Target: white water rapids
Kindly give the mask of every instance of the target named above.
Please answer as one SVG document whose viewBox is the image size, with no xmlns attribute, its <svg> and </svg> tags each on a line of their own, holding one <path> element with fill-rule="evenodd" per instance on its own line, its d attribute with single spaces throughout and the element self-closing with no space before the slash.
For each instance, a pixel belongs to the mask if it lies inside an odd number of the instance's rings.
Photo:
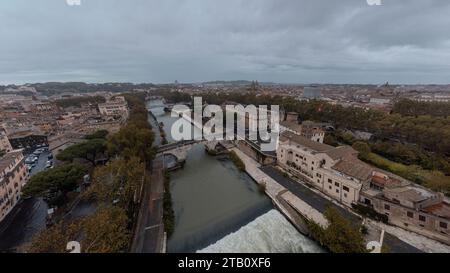
<svg viewBox="0 0 450 273">
<path fill-rule="evenodd" d="M 314 253 L 323 252 L 323 249 L 317 245 L 314 241 L 299 233 L 285 217 L 274 208 L 248 224 L 244 226 L 235 232 L 228 235 L 211 245 L 196 252 L 199 253 Z"/>
</svg>

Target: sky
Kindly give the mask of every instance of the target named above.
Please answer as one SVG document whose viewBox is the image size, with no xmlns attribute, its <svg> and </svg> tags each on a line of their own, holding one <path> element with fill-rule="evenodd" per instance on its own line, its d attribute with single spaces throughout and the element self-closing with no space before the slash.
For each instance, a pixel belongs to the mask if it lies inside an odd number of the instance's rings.
<svg viewBox="0 0 450 273">
<path fill-rule="evenodd" d="M 82 5 L 68 5 L 66 0 L 0 0 L 0 84 L 64 81 L 158 83 L 183 82 L 197 82 L 217 80 L 257 80 L 261 82 L 300 83 L 364 83 L 379 84 L 384 82 L 409 84 L 426 83 L 450 84 L 450 0 L 382 0 L 382 5 L 368 5 L 366 0 L 122 0 L 80 0 Z"/>
</svg>

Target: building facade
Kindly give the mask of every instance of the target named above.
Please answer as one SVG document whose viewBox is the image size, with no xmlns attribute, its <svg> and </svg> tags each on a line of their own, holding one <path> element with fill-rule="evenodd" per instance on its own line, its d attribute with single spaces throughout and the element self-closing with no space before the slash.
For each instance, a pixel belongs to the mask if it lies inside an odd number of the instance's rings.
<svg viewBox="0 0 450 273">
<path fill-rule="evenodd" d="M 27 181 L 28 177 L 28 170 L 24 162 L 24 157 L 21 150 L 15 150 L 8 153 L 1 158 L 0 159 L 0 223 L 17 203 L 19 201 L 22 187 L 24 186 Z"/>
<path fill-rule="evenodd" d="M 6 130 L 4 128 L 0 127 L 0 151 L 7 153 L 12 151 L 12 147 L 7 136 Z"/>
<path fill-rule="evenodd" d="M 299 179 L 306 182 L 328 196 L 349 207 L 353 204 L 363 204 L 381 214 L 386 215 L 389 223 L 450 245 L 450 201 L 443 194 L 434 192 L 388 172 L 380 170 L 361 161 L 357 158 L 358 152 L 347 146 L 335 147 L 320 143 L 288 131 L 281 133 L 277 154 L 278 165 Z"/>
<path fill-rule="evenodd" d="M 364 187 L 361 193 L 361 203 L 372 208 L 377 212 L 387 216 L 389 223 L 434 239 L 450 245 L 450 204 L 443 194 L 434 192 L 411 182 L 387 173 L 375 170 L 369 184 Z"/>
<path fill-rule="evenodd" d="M 287 131 L 281 134 L 277 152 L 277 161 L 280 166 L 298 178 L 305 181 L 328 196 L 348 206 L 359 201 L 359 196 L 362 185 L 369 180 L 372 170 L 370 166 L 358 160 L 356 151 L 348 146 L 335 147 L 318 142 Z"/>
<path fill-rule="evenodd" d="M 126 101 L 124 97 L 122 96 L 117 96 L 112 99 L 104 103 L 98 104 L 98 108 L 101 115 L 111 116 L 118 115 L 127 117 L 128 115 L 128 106 Z"/>
</svg>

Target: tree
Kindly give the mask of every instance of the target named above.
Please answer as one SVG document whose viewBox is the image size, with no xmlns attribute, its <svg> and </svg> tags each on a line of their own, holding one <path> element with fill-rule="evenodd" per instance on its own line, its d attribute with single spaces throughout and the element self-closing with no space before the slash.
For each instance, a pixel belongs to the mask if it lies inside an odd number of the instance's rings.
<svg viewBox="0 0 450 273">
<path fill-rule="evenodd" d="M 94 214 L 85 218 L 69 223 L 61 222 L 50 228 L 43 231 L 33 238 L 29 251 L 33 253 L 63 253 L 67 252 L 66 247 L 67 243 L 71 241 L 76 241 L 80 242 L 82 253 L 114 253 L 126 251 L 130 236 L 127 227 L 129 221 L 124 210 L 117 207 L 106 207 L 100 209 Z"/>
<path fill-rule="evenodd" d="M 66 193 L 75 189 L 82 178 L 87 172 L 87 168 L 82 165 L 76 164 L 70 164 L 57 167 L 39 173 L 31 177 L 28 183 L 23 188 L 22 192 L 25 197 L 34 197 L 47 195 L 52 197 L 47 201 L 52 204 L 57 201 L 53 199 L 60 195 L 64 196 Z"/>
<path fill-rule="evenodd" d="M 126 126 L 123 128 L 109 139 L 107 146 L 108 153 L 111 155 L 120 155 L 127 159 L 134 157 L 138 157 L 144 162 L 149 162 L 154 156 L 154 150 L 152 147 L 154 136 L 151 130 L 144 128 L 140 128 L 132 124 Z"/>
<path fill-rule="evenodd" d="M 370 147 L 366 142 L 360 141 L 356 141 L 352 146 L 352 148 L 358 151 L 362 157 L 366 157 L 371 152 L 371 148 Z"/>
<path fill-rule="evenodd" d="M 71 162 L 78 158 L 80 159 L 84 159 L 90 162 L 94 167 L 96 164 L 96 159 L 99 154 L 103 154 L 106 150 L 106 140 L 102 139 L 94 138 L 96 139 L 91 139 L 81 143 L 73 145 L 67 148 L 60 153 L 56 157 L 57 159 L 62 161 Z"/>
<path fill-rule="evenodd" d="M 128 160 L 124 159 L 114 159 L 105 166 L 99 167 L 96 168 L 93 174 L 91 186 L 86 193 L 87 196 L 92 196 L 102 203 L 109 204 L 116 203 L 116 205 L 132 213 L 133 211 L 135 199 L 138 195 L 145 175 L 145 166 L 137 157 L 133 157 Z"/>
<path fill-rule="evenodd" d="M 364 239 L 360 231 L 360 228 L 353 225 L 346 219 L 335 209 L 330 207 L 325 211 L 324 215 L 329 224 L 327 228 L 324 228 L 313 222 L 308 222 L 309 229 L 312 236 L 323 245 L 327 247 L 332 253 L 363 253 L 367 252 Z"/>
<path fill-rule="evenodd" d="M 109 133 L 107 130 L 99 130 L 97 131 L 92 134 L 86 136 L 85 138 L 88 139 L 106 139 L 106 138 Z"/>
</svg>

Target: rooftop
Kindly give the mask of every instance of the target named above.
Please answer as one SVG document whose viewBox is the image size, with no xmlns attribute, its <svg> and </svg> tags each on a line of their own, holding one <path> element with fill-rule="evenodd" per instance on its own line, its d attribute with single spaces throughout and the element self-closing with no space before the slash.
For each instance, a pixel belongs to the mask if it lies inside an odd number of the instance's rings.
<svg viewBox="0 0 450 273">
<path fill-rule="evenodd" d="M 298 122 L 292 121 L 281 121 L 280 124 L 282 126 L 288 128 L 297 132 L 301 132 L 302 128 L 302 125 L 298 124 Z"/>
<path fill-rule="evenodd" d="M 441 203 L 430 206 L 423 209 L 425 211 L 434 215 L 450 220 L 450 204 L 446 202 L 441 202 Z"/>
<path fill-rule="evenodd" d="M 6 154 L 1 158 L 0 159 L 0 171 L 2 171 L 9 166 L 14 162 L 16 158 L 22 154 L 22 151 L 20 150 L 16 150 Z"/>
<path fill-rule="evenodd" d="M 298 144 L 311 149 L 317 152 L 324 152 L 335 148 L 335 147 L 325 144 L 313 141 L 309 139 L 299 135 L 297 135 L 291 132 L 286 131 L 281 134 L 280 139 L 282 141 L 287 141 L 289 140 L 294 142 Z"/>
<path fill-rule="evenodd" d="M 342 159 L 342 158 L 350 156 L 357 156 L 358 152 L 351 147 L 349 146 L 338 146 L 340 147 L 336 147 L 327 151 L 324 152 L 334 160 Z"/>
<path fill-rule="evenodd" d="M 361 181 L 365 181 L 365 180 L 369 179 L 372 174 L 373 170 L 373 167 L 361 161 L 355 157 L 353 158 L 345 158 L 341 160 L 333 166 L 332 165 L 332 169 L 333 169 L 349 176 L 354 177 Z"/>
</svg>

